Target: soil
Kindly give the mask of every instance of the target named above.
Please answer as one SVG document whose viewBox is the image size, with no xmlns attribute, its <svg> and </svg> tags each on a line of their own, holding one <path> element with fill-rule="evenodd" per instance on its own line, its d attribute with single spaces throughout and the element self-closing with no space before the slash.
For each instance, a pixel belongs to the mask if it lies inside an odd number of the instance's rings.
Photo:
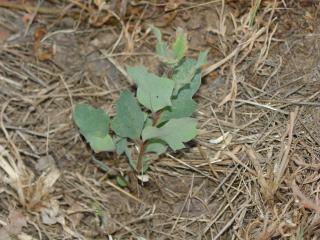
<svg viewBox="0 0 320 240">
<path fill-rule="evenodd" d="M 275 0 L 249 1 L 219 0 L 211 1 L 154 0 L 150 1 L 104 0 L 86 1 L 80 0 L 64 1 L 50 0 L 46 1 L 16 0 L 0 1 L 0 240 L 15 239 L 27 240 L 38 239 L 215 239 L 313 239 L 320 239 L 319 171 L 320 167 L 320 24 L 318 0 L 280 1 Z M 112 117 L 115 113 L 115 103 L 122 90 L 136 88 L 125 72 L 126 66 L 144 65 L 156 73 L 161 73 L 161 66 L 154 53 L 156 40 L 151 31 L 150 25 L 158 27 L 167 41 L 172 42 L 177 28 L 182 27 L 188 35 L 188 57 L 196 57 L 200 51 L 209 50 L 208 63 L 203 69 L 202 85 L 195 98 L 199 106 L 194 116 L 199 121 L 197 138 L 180 151 L 174 152 L 170 150 L 151 163 L 147 173 L 149 180 L 143 184 L 137 180 L 126 158 L 112 153 L 95 154 L 81 136 L 72 119 L 72 111 L 76 103 L 87 103 L 106 110 Z M 129 182 L 126 187 L 119 187 L 116 180 L 120 175 Z"/>
</svg>

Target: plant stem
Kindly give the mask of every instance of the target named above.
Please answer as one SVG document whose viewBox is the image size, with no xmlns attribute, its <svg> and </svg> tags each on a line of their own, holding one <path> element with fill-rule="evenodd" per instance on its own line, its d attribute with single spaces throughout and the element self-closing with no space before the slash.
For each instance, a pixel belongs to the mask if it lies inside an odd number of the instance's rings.
<svg viewBox="0 0 320 240">
<path fill-rule="evenodd" d="M 152 121 L 152 126 L 155 127 L 157 126 L 158 122 L 159 119 L 161 114 L 163 111 L 164 110 L 159 110 L 159 111 L 155 113 Z"/>
<path fill-rule="evenodd" d="M 167 72 L 167 76 L 170 80 L 172 77 L 174 72 L 174 68 L 170 66 L 169 65 Z"/>
<path fill-rule="evenodd" d="M 146 142 L 142 141 L 141 141 L 139 145 L 139 152 L 137 161 L 136 170 L 138 174 L 142 173 L 143 167 L 143 158 L 145 151 Z M 154 127 L 156 127 L 161 114 L 163 111 L 163 109 L 155 113 L 153 118 L 152 125 Z M 169 67 L 167 74 L 169 78 L 172 78 L 173 72 L 174 69 L 171 67 Z"/>
<path fill-rule="evenodd" d="M 141 141 L 139 145 L 139 151 L 137 163 L 136 168 L 136 170 L 138 174 L 142 173 L 143 167 L 143 156 L 145 152 L 145 142 Z"/>
</svg>

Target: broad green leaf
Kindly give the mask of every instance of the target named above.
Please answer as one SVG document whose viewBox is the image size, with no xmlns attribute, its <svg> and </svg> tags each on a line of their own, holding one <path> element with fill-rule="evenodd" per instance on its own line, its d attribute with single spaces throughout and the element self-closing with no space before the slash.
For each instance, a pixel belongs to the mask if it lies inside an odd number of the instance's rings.
<svg viewBox="0 0 320 240">
<path fill-rule="evenodd" d="M 145 121 L 144 127 L 148 126 L 152 126 L 153 121 L 149 118 L 148 117 Z"/>
<path fill-rule="evenodd" d="M 201 75 L 200 70 L 197 70 L 190 83 L 188 84 L 187 84 L 179 90 L 177 95 L 174 95 L 177 97 L 178 93 L 180 95 L 183 91 L 183 94 L 188 96 L 193 97 L 200 87 L 201 83 Z"/>
<path fill-rule="evenodd" d="M 147 145 L 145 151 L 147 153 L 157 153 L 155 154 L 159 155 L 165 152 L 167 149 L 166 143 L 164 141 L 157 139 L 152 139 L 146 142 Z"/>
<path fill-rule="evenodd" d="M 156 48 L 156 54 L 162 58 L 167 58 L 168 56 L 168 45 L 167 43 L 162 41 L 162 35 L 159 29 L 155 27 L 152 28 L 152 29 L 157 39 Z"/>
<path fill-rule="evenodd" d="M 82 134 L 90 135 L 99 137 L 103 137 L 107 135 L 108 134 L 109 126 L 109 117 L 106 113 L 106 112 L 101 109 L 97 109 L 89 105 L 85 104 L 77 104 L 74 110 L 73 115 L 73 119 L 76 124 L 80 130 Z"/>
<path fill-rule="evenodd" d="M 104 151 L 113 151 L 115 148 L 115 146 L 112 139 L 110 135 L 108 133 L 106 136 L 102 137 L 97 136 L 89 135 L 82 133 L 85 138 L 90 145 L 90 146 L 96 153 Z"/>
<path fill-rule="evenodd" d="M 196 61 L 192 59 L 186 59 L 175 68 L 174 71 L 172 78 L 173 78 L 175 84 L 174 89 L 174 95 L 176 95 L 180 89 L 191 82 L 196 72 L 196 67 L 195 69 L 196 63 Z"/>
<path fill-rule="evenodd" d="M 148 115 L 145 111 L 144 113 L 144 120 L 145 122 L 148 118 Z"/>
<path fill-rule="evenodd" d="M 126 147 L 125 154 L 127 156 L 129 163 L 130 167 L 131 166 L 134 170 L 136 165 L 132 157 L 132 153 L 131 149 L 127 148 Z"/>
<path fill-rule="evenodd" d="M 172 106 L 168 107 L 163 110 L 157 123 L 157 125 L 171 119 L 176 119 L 186 117 L 190 117 L 196 109 L 197 108 L 197 104 L 192 98 L 192 94 L 190 89 L 186 90 L 180 91 L 176 98 L 172 100 Z"/>
<path fill-rule="evenodd" d="M 116 104 L 116 108 L 117 114 L 114 118 L 111 123 L 111 127 L 116 134 L 121 137 L 127 137 L 134 140 L 139 139 L 143 128 L 144 122 L 144 114 L 141 110 L 136 100 L 130 92 L 126 89 L 120 96 Z"/>
<path fill-rule="evenodd" d="M 108 135 L 109 127 L 109 118 L 107 114 L 103 110 L 95 108 L 89 105 L 85 104 L 77 104 L 73 113 L 73 118 L 76 124 L 79 128 L 81 133 L 85 138 L 95 152 L 108 151 L 113 151 L 115 147 L 111 137 Z"/>
<path fill-rule="evenodd" d="M 119 140 L 118 138 L 116 142 L 115 140 L 116 149 L 116 153 L 119 155 L 123 154 L 124 153 L 125 153 L 127 146 L 127 139 L 125 138 L 120 138 Z"/>
<path fill-rule="evenodd" d="M 135 81 L 138 87 L 137 92 L 137 97 L 140 103 L 153 112 L 155 112 L 167 106 L 171 106 L 171 98 L 174 85 L 174 82 L 164 77 L 160 77 L 148 72 L 145 67 L 141 66 L 136 67 L 129 67 L 128 72 L 129 76 Z"/>
<path fill-rule="evenodd" d="M 196 69 L 197 69 L 201 67 L 206 64 L 207 64 L 207 60 L 208 50 L 204 51 L 200 52 L 200 53 L 198 57 L 196 65 Z"/>
<path fill-rule="evenodd" d="M 197 121 L 192 118 L 181 118 L 179 119 L 173 119 L 169 120 L 166 124 L 159 128 L 153 127 L 146 127 L 142 133 L 142 137 L 144 141 L 150 139 L 157 138 L 162 140 L 166 142 L 174 151 L 185 147 L 183 143 L 192 140 L 197 134 L 197 128 L 196 130 Z"/>
<path fill-rule="evenodd" d="M 185 92 L 185 94 L 192 96 L 197 92 L 200 87 L 201 83 L 201 74 L 200 70 L 197 70 L 195 74 L 190 83 L 191 84 L 186 85 L 184 88 L 180 89 L 180 92 Z"/>
<path fill-rule="evenodd" d="M 174 91 L 174 95 L 178 94 L 179 90 L 185 87 L 191 89 L 192 94 L 193 96 L 198 89 L 199 89 L 201 82 L 201 66 L 207 63 L 207 57 L 208 51 L 204 51 L 199 54 L 197 61 L 196 61 L 192 59 L 187 59 L 174 68 L 173 81 L 174 79 L 175 84 Z M 189 88 L 188 86 L 189 83 Z"/>
<path fill-rule="evenodd" d="M 178 28 L 176 34 L 176 39 L 172 46 L 172 52 L 173 56 L 177 61 L 178 62 L 184 57 L 187 50 L 187 43 L 186 34 L 184 33 L 182 28 Z"/>
</svg>

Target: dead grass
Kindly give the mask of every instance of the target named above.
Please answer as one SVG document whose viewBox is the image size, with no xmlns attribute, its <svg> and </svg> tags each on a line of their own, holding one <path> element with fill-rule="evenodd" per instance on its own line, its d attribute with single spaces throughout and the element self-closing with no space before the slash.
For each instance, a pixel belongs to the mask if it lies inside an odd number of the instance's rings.
<svg viewBox="0 0 320 240">
<path fill-rule="evenodd" d="M 319 214 L 320 120 L 319 26 L 317 1 L 251 1 L 207 1 L 111 1 L 107 4 L 103 1 L 46 1 L 38 3 L 31 1 L 0 1 L 0 107 L 0 239 L 247 239 L 318 239 L 320 222 Z M 150 32 L 150 23 L 160 27 L 168 41 L 178 25 L 188 31 L 191 57 L 206 48 L 210 48 L 209 63 L 204 69 L 203 84 L 197 97 L 199 107 L 195 116 L 199 119 L 199 136 L 184 150 L 176 153 L 170 152 L 153 161 L 148 172 L 150 180 L 143 185 L 139 184 L 130 169 L 126 160 L 111 154 L 101 154 L 94 156 L 81 138 L 71 119 L 71 113 L 74 103 L 85 102 L 101 107 L 114 115 L 114 102 L 120 91 L 133 85 L 124 70 L 126 65 L 143 63 L 158 72 L 159 67 L 153 52 L 155 39 Z M 125 176 L 129 182 L 128 188 L 120 188 L 114 183 L 117 175 Z M 93 156 L 109 167 L 104 171 L 93 161 Z"/>
</svg>

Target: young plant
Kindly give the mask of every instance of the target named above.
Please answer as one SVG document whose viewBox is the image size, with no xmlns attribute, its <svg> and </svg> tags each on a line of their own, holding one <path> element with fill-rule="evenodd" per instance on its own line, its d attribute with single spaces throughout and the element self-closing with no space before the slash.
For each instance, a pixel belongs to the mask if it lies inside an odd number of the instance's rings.
<svg viewBox="0 0 320 240">
<path fill-rule="evenodd" d="M 148 169 L 148 161 L 153 154 L 157 156 L 167 151 L 168 146 L 174 151 L 181 149 L 185 147 L 184 143 L 193 139 L 197 134 L 197 120 L 191 117 L 197 106 L 193 98 L 200 86 L 201 82 L 201 66 L 206 63 L 207 51 L 200 53 L 197 60 L 186 58 L 187 46 L 186 34 L 179 28 L 176 33 L 176 38 L 170 51 L 167 43 L 162 40 L 161 32 L 154 27 L 154 33 L 157 39 L 156 52 L 165 68 L 165 72 L 162 76 L 158 76 L 150 72 L 143 66 L 127 67 L 128 74 L 137 85 L 137 90 L 136 97 L 128 90 L 123 91 L 116 103 L 116 116 L 111 120 L 106 112 L 86 104 L 77 104 L 73 113 L 73 118 L 81 133 L 96 153 L 104 151 L 116 151 L 117 155 L 125 154 L 129 161 L 130 165 L 138 174 L 143 173 Z"/>
</svg>

